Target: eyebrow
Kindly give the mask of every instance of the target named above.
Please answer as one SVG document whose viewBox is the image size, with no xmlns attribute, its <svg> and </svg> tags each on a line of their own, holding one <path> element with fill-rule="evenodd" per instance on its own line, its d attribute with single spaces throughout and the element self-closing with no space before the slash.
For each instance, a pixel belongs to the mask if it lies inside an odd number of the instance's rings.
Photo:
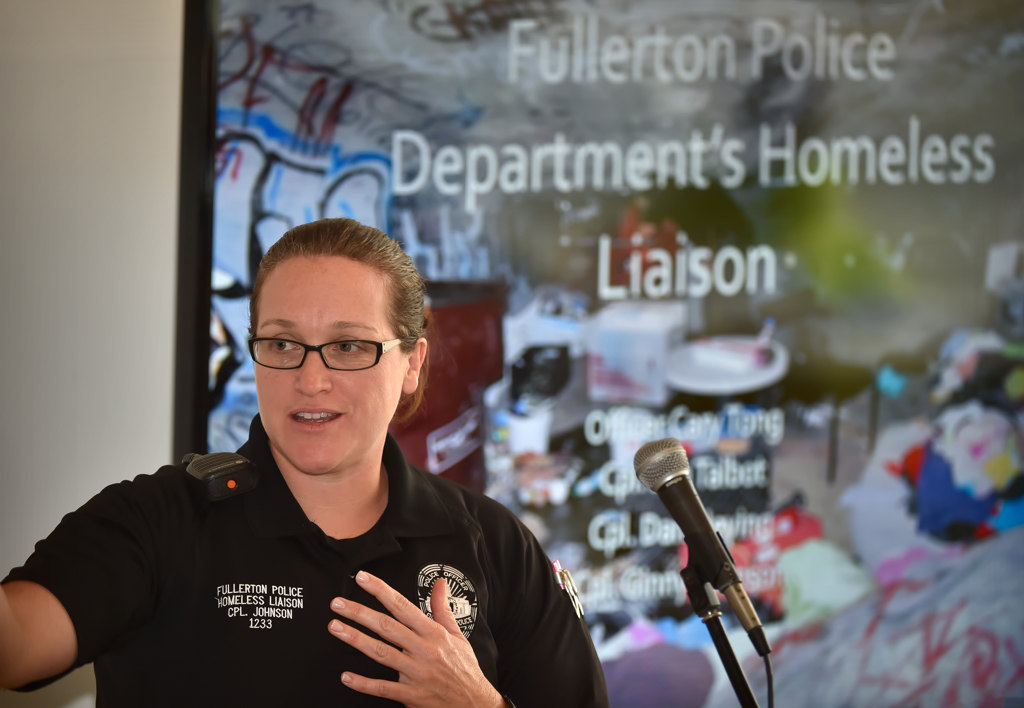
<svg viewBox="0 0 1024 708">
<path fill-rule="evenodd" d="M 330 329 L 335 330 L 358 329 L 373 333 L 375 330 L 368 325 L 357 322 L 349 321 L 337 321 L 332 323 Z M 287 329 L 294 329 L 298 325 L 293 321 L 281 318 L 267 320 L 259 324 L 259 328 L 271 326 L 281 327 Z"/>
</svg>

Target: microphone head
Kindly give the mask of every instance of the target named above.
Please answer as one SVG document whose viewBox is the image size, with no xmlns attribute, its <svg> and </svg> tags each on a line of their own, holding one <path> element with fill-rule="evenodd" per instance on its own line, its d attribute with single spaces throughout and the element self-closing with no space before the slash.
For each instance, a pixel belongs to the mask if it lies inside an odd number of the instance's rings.
<svg viewBox="0 0 1024 708">
<path fill-rule="evenodd" d="M 657 492 L 668 483 L 689 474 L 689 464 L 687 456 L 680 442 L 672 437 L 645 444 L 639 449 L 634 458 L 634 465 L 637 477 L 651 491 Z"/>
</svg>

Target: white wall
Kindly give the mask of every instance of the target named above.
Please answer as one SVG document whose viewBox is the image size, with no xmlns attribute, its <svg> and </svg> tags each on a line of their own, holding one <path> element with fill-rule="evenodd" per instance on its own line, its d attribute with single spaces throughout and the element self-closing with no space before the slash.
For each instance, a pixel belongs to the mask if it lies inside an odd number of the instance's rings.
<svg viewBox="0 0 1024 708">
<path fill-rule="evenodd" d="M 153 470 L 171 459 L 174 351 L 180 86 L 183 3 L 179 0 L 0 0 L 0 337 L 0 456 L 0 577 L 23 560 L 65 513 L 111 482 Z M 93 706 L 91 667 L 33 695 L 0 692 L 1 706 Z"/>
</svg>

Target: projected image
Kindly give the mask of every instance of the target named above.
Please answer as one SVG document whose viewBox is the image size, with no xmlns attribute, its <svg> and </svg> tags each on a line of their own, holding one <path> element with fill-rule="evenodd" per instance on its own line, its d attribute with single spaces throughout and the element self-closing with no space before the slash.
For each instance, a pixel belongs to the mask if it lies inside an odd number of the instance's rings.
<svg viewBox="0 0 1024 708">
<path fill-rule="evenodd" d="M 415 465 L 483 491 L 513 509 L 575 580 L 616 706 L 735 706 L 735 696 L 679 575 L 689 553 L 678 525 L 634 473 L 634 455 L 646 443 L 671 437 L 683 444 L 695 487 L 735 561 L 774 646 L 777 703 L 788 706 L 974 705 L 1024 695 L 1024 612 L 1019 608 L 1024 442 L 1024 93 L 1024 9 L 1013 3 L 805 2 L 687 4 L 675 0 L 475 3 L 223 0 L 220 9 L 208 430 L 210 450 L 234 450 L 244 441 L 257 406 L 247 338 L 249 293 L 260 256 L 289 227 L 323 217 L 350 216 L 394 235 L 427 279 L 434 325 L 431 382 L 423 411 L 393 432 Z M 764 696 L 764 669 L 726 602 L 722 604 L 733 645 L 758 696 Z"/>
</svg>

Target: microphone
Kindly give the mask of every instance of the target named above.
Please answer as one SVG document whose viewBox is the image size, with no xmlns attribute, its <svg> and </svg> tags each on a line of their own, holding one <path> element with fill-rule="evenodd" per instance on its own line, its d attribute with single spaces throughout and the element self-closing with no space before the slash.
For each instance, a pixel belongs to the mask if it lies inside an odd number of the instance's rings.
<svg viewBox="0 0 1024 708">
<path fill-rule="evenodd" d="M 679 441 L 672 437 L 644 444 L 633 458 L 636 475 L 642 484 L 657 494 L 683 532 L 688 549 L 688 564 L 693 564 L 701 581 L 710 584 L 725 595 L 760 656 L 765 657 L 771 649 L 758 616 L 743 586 L 730 554 L 720 536 L 714 529 L 691 480 L 688 459 Z"/>
</svg>

